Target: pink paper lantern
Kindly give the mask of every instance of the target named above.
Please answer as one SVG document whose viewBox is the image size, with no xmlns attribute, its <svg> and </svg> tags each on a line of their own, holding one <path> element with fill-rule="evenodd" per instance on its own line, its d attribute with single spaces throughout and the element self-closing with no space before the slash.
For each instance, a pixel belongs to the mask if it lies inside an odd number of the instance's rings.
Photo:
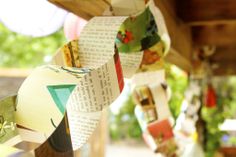
<svg viewBox="0 0 236 157">
<path fill-rule="evenodd" d="M 64 25 L 64 31 L 65 35 L 68 40 L 73 40 L 78 38 L 83 28 L 87 23 L 87 21 L 71 13 L 69 13 L 66 18 Z"/>
</svg>

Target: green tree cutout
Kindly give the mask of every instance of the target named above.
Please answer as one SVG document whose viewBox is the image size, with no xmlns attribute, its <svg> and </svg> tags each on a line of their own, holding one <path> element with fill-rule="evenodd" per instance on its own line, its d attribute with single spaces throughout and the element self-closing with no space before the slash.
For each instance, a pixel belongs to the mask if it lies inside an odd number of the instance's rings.
<svg viewBox="0 0 236 157">
<path fill-rule="evenodd" d="M 44 57 L 47 56 L 51 56 L 55 54 L 56 50 L 62 46 L 66 41 L 63 31 L 61 30 L 49 36 L 37 38 L 26 36 L 12 32 L 6 28 L 3 24 L 0 23 L 0 67 L 4 67 L 25 68 L 32 68 L 40 65 L 45 62 L 44 61 Z"/>
</svg>

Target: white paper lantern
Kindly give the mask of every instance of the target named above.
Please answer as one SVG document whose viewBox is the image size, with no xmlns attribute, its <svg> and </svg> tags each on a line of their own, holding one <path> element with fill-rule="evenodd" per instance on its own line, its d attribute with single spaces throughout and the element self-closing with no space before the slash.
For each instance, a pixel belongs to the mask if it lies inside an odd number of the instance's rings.
<svg viewBox="0 0 236 157">
<path fill-rule="evenodd" d="M 57 31 L 63 25 L 67 12 L 64 10 L 57 7 L 46 0 L 0 0 L 0 18 L 3 24 L 7 27 L 12 31 L 18 33 L 35 37 L 45 36 L 53 33 Z"/>
</svg>

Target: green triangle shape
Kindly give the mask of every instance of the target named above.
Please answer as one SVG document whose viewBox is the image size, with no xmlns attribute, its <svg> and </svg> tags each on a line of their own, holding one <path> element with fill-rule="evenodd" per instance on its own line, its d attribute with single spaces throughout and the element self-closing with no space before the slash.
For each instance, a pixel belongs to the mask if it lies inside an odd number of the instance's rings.
<svg viewBox="0 0 236 157">
<path fill-rule="evenodd" d="M 62 114 L 66 113 L 65 112 L 66 104 L 70 95 L 75 87 L 77 85 L 50 85 L 48 86 L 47 87 L 47 88 L 55 103 Z"/>
</svg>

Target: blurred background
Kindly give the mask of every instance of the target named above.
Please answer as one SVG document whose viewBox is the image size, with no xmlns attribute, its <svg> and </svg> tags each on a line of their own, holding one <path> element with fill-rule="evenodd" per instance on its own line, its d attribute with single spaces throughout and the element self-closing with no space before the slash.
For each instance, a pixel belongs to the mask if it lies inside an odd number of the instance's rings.
<svg viewBox="0 0 236 157">
<path fill-rule="evenodd" d="M 6 28 L 3 24 L 0 24 L 0 94 L 0 98 L 16 93 L 21 84 L 30 71 L 37 66 L 49 63 L 53 55 L 58 48 L 65 44 L 67 40 L 62 29 L 48 36 L 35 38 L 15 33 Z M 135 105 L 132 100 L 130 90 L 129 80 L 126 80 L 125 90 L 116 102 L 112 104 L 101 125 L 107 126 L 103 133 L 107 138 L 105 145 L 107 145 L 106 152 L 107 157 L 132 156 L 140 157 L 145 155 L 154 156 L 154 155 L 144 143 L 142 137 L 142 133 L 134 113 L 134 109 Z M 236 104 L 236 77 L 232 76 L 228 77 L 217 77 L 213 78 L 212 82 L 217 92 L 217 103 L 218 107 L 215 109 L 202 108 L 203 120 L 206 121 L 206 132 L 204 132 L 206 140 L 206 153 L 210 153 L 218 151 L 222 147 L 231 147 L 236 146 L 236 134 L 234 130 L 224 131 L 219 130 L 218 125 L 228 118 L 235 118 Z M 168 64 L 166 66 L 167 81 L 171 89 L 172 96 L 169 105 L 171 113 L 176 120 L 181 111 L 181 106 L 185 96 L 185 91 L 189 82 L 188 74 L 183 71 L 174 65 Z M 86 156 L 86 147 L 83 154 Z M 89 145 L 87 145 L 88 150 Z"/>
<path fill-rule="evenodd" d="M 225 156 L 231 157 L 236 156 L 236 124 L 234 119 L 236 119 L 236 77 L 232 75 L 218 76 L 212 76 L 206 80 L 198 77 L 192 78 L 189 73 L 182 70 L 173 64 L 167 63 L 165 67 L 167 82 L 171 90 L 171 98 L 169 102 L 169 107 L 176 124 L 181 113 L 185 114 L 184 106 L 186 103 L 188 92 L 193 92 L 187 90 L 193 81 L 197 81 L 200 89 L 201 87 L 201 93 L 198 98 L 201 103 L 201 108 L 197 114 L 199 119 L 196 125 L 197 131 L 197 138 L 200 139 L 204 153 L 206 157 L 221 157 Z M 60 28 L 49 34 L 40 36 L 39 34 L 28 36 L 12 31 L 0 22 L 0 99 L 12 94 L 17 93 L 17 91 L 23 81 L 35 67 L 49 63 L 56 51 L 70 39 L 75 38 L 79 33 L 75 35 L 67 31 L 72 27 L 64 25 L 64 29 Z M 129 80 L 125 80 L 126 83 L 125 88 L 120 97 L 112 104 L 108 110 L 104 112 L 103 117 L 96 131 L 87 144 L 79 151 L 75 152 L 76 156 L 87 157 L 101 156 L 112 157 L 128 157 L 133 156 L 138 157 L 149 156 L 149 157 L 161 155 L 153 153 L 145 144 L 142 137 L 142 132 L 134 113 L 135 104 L 132 99 Z M 208 90 L 206 85 L 210 81 L 215 94 L 216 107 L 208 107 L 204 99 Z M 186 157 L 192 157 L 186 153 Z M 191 151 L 194 152 L 194 146 Z"/>
</svg>

